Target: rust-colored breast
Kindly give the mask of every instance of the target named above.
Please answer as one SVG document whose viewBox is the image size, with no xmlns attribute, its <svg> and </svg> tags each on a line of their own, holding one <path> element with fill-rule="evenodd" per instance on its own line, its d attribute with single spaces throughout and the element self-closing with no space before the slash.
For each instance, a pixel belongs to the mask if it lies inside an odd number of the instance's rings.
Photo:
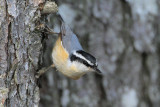
<svg viewBox="0 0 160 107">
<path fill-rule="evenodd" d="M 67 60 L 69 56 L 69 55 L 66 51 L 62 46 L 61 42 L 61 38 L 59 36 L 58 40 L 57 40 L 55 45 L 53 49 L 52 56 L 54 60 L 53 59 L 53 63 L 55 59 L 56 62 L 54 63 L 61 63 L 61 64 L 65 62 L 66 60 L 67 62 Z"/>
<path fill-rule="evenodd" d="M 79 72 L 79 71 L 75 66 L 71 64 L 72 63 L 68 61 L 69 55 L 65 49 L 63 47 L 61 43 L 61 38 L 59 37 L 56 42 L 52 52 L 52 56 L 54 65 L 56 66 L 57 70 L 64 74 L 66 76 L 75 80 L 79 79 L 79 78 L 86 73 L 83 72 Z"/>
</svg>

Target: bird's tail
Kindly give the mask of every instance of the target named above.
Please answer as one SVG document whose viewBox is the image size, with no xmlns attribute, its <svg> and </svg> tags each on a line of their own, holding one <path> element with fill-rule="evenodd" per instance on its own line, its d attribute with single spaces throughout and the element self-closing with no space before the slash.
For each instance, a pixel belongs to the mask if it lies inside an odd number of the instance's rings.
<svg viewBox="0 0 160 107">
<path fill-rule="evenodd" d="M 72 30 L 71 29 L 68 25 L 68 23 L 67 25 L 63 18 L 59 12 L 57 12 L 57 16 L 60 20 L 60 26 L 61 24 L 60 29 L 61 35 L 62 37 L 67 35 L 68 34 L 73 34 Z"/>
<path fill-rule="evenodd" d="M 62 17 L 59 12 L 56 13 L 57 17 L 60 19 L 61 25 L 63 21 L 64 24 L 64 19 Z"/>
</svg>

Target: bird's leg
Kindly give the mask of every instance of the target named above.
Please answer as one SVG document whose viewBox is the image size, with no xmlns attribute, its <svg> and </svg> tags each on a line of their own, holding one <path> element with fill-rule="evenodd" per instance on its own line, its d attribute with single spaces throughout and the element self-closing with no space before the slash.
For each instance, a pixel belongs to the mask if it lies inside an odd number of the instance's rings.
<svg viewBox="0 0 160 107">
<path fill-rule="evenodd" d="M 55 32 L 52 30 L 46 25 L 44 29 L 44 32 L 48 34 L 55 34 L 59 35 L 59 33 Z"/>
<path fill-rule="evenodd" d="M 60 33 L 55 32 L 48 27 L 48 26 L 44 24 L 39 24 L 41 25 L 36 26 L 35 30 L 41 32 L 43 32 L 47 34 L 57 34 L 58 35 Z"/>
<path fill-rule="evenodd" d="M 35 77 L 38 78 L 43 74 L 49 70 L 50 68 L 54 68 L 55 67 L 53 63 L 52 65 L 48 67 L 44 67 L 37 72 Z"/>
</svg>

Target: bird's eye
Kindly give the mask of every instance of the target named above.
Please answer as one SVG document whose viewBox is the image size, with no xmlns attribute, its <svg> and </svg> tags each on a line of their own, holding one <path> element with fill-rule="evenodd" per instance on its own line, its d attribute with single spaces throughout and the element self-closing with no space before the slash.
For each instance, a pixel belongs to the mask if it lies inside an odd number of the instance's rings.
<svg viewBox="0 0 160 107">
<path fill-rule="evenodd" d="M 96 64 L 93 66 L 97 67 L 99 65 Z"/>
<path fill-rule="evenodd" d="M 96 67 L 98 66 L 97 62 L 95 63 Z"/>
</svg>

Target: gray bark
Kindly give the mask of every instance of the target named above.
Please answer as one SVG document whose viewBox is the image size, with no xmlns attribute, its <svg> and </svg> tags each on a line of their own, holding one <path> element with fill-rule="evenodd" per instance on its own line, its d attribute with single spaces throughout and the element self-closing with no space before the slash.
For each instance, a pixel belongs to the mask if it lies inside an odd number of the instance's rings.
<svg viewBox="0 0 160 107">
<path fill-rule="evenodd" d="M 60 73 L 52 70 L 45 75 L 41 81 L 42 86 L 41 91 L 41 106 L 53 107 L 107 107 L 159 107 L 160 103 L 160 79 L 159 81 L 160 73 L 160 65 L 159 67 L 160 55 L 159 56 L 160 48 L 159 46 L 160 42 L 160 31 L 159 33 L 160 25 L 160 4 L 159 0 L 113 0 L 83 0 L 79 1 L 69 0 L 59 2 L 59 11 L 61 11 L 65 19 L 73 29 L 80 39 L 83 46 L 87 51 L 91 53 L 98 58 L 100 68 L 103 72 L 102 76 L 97 74 L 91 73 L 84 76 L 80 79 L 76 81 L 67 78 Z M 45 53 L 45 59 L 50 59 L 48 53 L 51 53 L 52 46 L 54 42 L 50 39 L 53 37 L 49 37 L 46 41 L 47 41 Z M 47 21 L 51 24 L 55 24 L 52 17 Z M 49 60 L 44 60 L 44 65 L 50 65 Z"/>
<path fill-rule="evenodd" d="M 39 103 L 40 98 L 39 97 L 39 88 L 37 85 L 37 81 L 35 78 L 35 72 L 39 69 L 40 57 L 41 53 L 42 45 L 41 41 L 42 39 L 41 33 L 36 32 L 35 34 L 34 31 L 37 22 L 39 21 L 40 17 L 40 12 L 38 9 L 38 5 L 44 1 L 40 0 L 34 0 L 30 1 L 26 0 L 27 1 L 19 0 L 1 0 L 0 3 L 0 102 L 2 107 L 3 105 L 7 107 L 13 106 L 14 107 L 37 107 Z"/>
<path fill-rule="evenodd" d="M 34 31 L 36 24 L 38 24 L 40 19 L 40 12 L 38 9 L 38 5 L 44 1 L 42 0 L 30 0 L 26 1 L 16 0 L 1 0 L 0 3 L 0 106 L 4 105 L 8 107 L 12 106 L 14 107 L 37 106 L 41 97 L 40 106 L 47 107 L 107 107 L 159 107 L 160 103 L 160 68 L 159 64 L 160 58 L 160 29 L 160 0 L 147 0 L 143 1 L 135 0 L 127 0 L 129 1 L 121 0 L 87 0 L 75 1 L 73 0 L 59 1 L 59 9 L 65 17 L 66 22 L 70 25 L 78 36 L 84 48 L 89 52 L 98 58 L 100 68 L 103 72 L 103 76 L 93 73 L 87 74 L 77 81 L 69 79 L 60 73 L 53 69 L 46 73 L 40 80 L 41 88 L 39 97 L 39 88 L 37 85 L 37 81 L 35 78 L 35 72 L 43 66 L 48 66 L 53 63 L 50 56 L 54 41 L 57 39 L 51 35 L 43 41 L 41 33 Z M 51 15 L 47 20 L 51 28 L 56 23 Z M 43 55 L 43 61 L 41 59 Z"/>
</svg>

